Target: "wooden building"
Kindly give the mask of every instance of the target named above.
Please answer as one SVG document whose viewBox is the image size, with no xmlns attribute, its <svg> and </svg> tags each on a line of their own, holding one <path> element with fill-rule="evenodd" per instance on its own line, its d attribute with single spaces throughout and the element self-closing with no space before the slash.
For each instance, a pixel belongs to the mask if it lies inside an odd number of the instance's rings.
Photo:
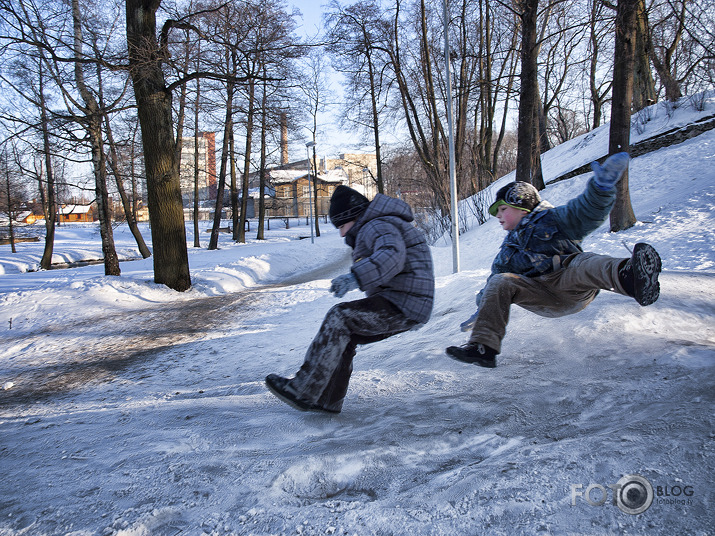
<svg viewBox="0 0 715 536">
<path fill-rule="evenodd" d="M 63 205 L 58 210 L 58 222 L 61 223 L 87 222 L 91 223 L 92 222 L 97 221 L 96 211 L 94 205 Z"/>
<path fill-rule="evenodd" d="M 305 172 L 297 173 L 283 173 L 274 171 L 271 178 L 275 191 L 275 195 L 268 208 L 269 217 L 300 217 L 309 216 L 311 210 L 310 206 L 311 194 L 315 196 L 316 190 L 318 199 L 317 209 L 318 215 L 328 215 L 330 199 L 336 187 L 344 182 L 342 174 L 338 173 L 321 174 L 314 178 Z"/>
</svg>

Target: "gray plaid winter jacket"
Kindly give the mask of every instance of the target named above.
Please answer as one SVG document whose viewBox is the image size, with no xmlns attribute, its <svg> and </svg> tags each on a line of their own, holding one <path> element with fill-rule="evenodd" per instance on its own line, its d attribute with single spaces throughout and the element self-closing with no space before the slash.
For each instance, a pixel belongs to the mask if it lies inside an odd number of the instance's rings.
<svg viewBox="0 0 715 536">
<path fill-rule="evenodd" d="M 411 223 L 414 219 L 410 206 L 403 201 L 378 193 L 363 214 L 345 236 L 346 243 L 353 248 L 353 264 L 351 269 L 363 291 L 369 296 L 380 295 L 392 303 L 407 317 L 420 323 L 428 322 L 432 311 L 435 285 L 431 254 L 422 232 Z"/>
</svg>

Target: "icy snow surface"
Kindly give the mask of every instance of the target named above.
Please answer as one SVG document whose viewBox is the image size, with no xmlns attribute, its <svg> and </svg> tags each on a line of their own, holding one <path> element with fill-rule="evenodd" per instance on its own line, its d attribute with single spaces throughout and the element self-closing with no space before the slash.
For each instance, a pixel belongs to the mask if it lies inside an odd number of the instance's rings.
<svg viewBox="0 0 715 536">
<path fill-rule="evenodd" d="M 646 309 L 625 297 L 604 291 L 584 312 L 560 319 L 540 318 L 515 306 L 496 370 L 467 366 L 446 358 L 443 348 L 466 340 L 458 325 L 474 310 L 474 295 L 483 284 L 504 233 L 494 219 L 461 236 L 462 272 L 453 275 L 451 246 L 442 241 L 432 248 L 438 279 L 433 319 L 421 329 L 360 348 L 343 414 L 332 416 L 297 412 L 268 393 L 262 381 L 267 373 L 294 374 L 326 311 L 338 301 L 327 292 L 331 278 L 349 269 L 349 250 L 328 223 L 312 245 L 305 225 L 269 231 L 267 241 L 238 245 L 222 234 L 219 251 L 206 251 L 208 234 L 202 232 L 203 249 L 189 248 L 193 289 L 180 295 L 152 282 L 152 259 L 123 262 L 121 277 L 105 277 L 102 265 L 37 272 L 43 242 L 0 247 L 0 535 L 240 535 L 713 534 L 713 399 L 715 343 L 715 129 L 685 143 L 636 158 L 629 169 L 632 200 L 639 224 L 627 231 L 611 235 L 606 224 L 586 239 L 585 249 L 624 258 L 637 240 L 652 243 L 663 257 L 661 300 Z M 601 156 L 607 145 L 607 126 L 552 150 L 543 160 L 547 178 Z M 57 228 L 56 262 L 101 257 L 97 227 L 78 224 Z M 644 513 L 632 515 L 613 504 L 613 486 L 625 475 L 641 475 L 653 485 L 653 503 Z M 633 138 L 638 139 L 714 113 L 712 98 L 702 113 L 685 104 L 674 110 L 657 105 Z M 542 196 L 557 205 L 582 192 L 588 175 L 548 186 Z M 122 225 L 114 233 L 122 258 L 139 256 L 129 232 Z"/>
</svg>

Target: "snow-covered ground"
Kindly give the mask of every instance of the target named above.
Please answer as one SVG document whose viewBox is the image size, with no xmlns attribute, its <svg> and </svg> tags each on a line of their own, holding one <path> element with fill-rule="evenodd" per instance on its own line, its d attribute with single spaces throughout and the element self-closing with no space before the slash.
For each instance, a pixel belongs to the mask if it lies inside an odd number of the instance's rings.
<svg viewBox="0 0 715 536">
<path fill-rule="evenodd" d="M 583 313 L 559 319 L 544 319 L 515 307 L 496 370 L 459 364 L 443 355 L 445 346 L 465 342 L 458 324 L 474 311 L 474 294 L 483 285 L 503 234 L 495 219 L 461 236 L 461 272 L 453 275 L 451 246 L 442 242 L 433 247 L 438 290 L 432 320 L 421 329 L 358 349 L 353 377 L 342 414 L 333 416 L 297 412 L 269 394 L 262 383 L 266 373 L 294 374 L 326 311 L 338 301 L 327 291 L 330 279 L 349 269 L 349 249 L 327 223 L 312 245 L 305 225 L 268 232 L 268 241 L 236 245 L 222 235 L 220 251 L 189 248 L 193 289 L 180 295 L 152 282 L 152 259 L 122 262 L 122 277 L 105 277 L 102 266 L 36 272 L 43 243 L 19 243 L 17 254 L 0 245 L 0 535 L 87 535 L 118 536 L 228 534 L 376 535 L 573 534 L 713 534 L 715 331 L 715 129 L 687 142 L 634 159 L 629 170 L 632 200 L 639 224 L 615 235 L 604 225 L 585 241 L 585 249 L 624 258 L 637 240 L 654 244 L 664 261 L 660 301 L 646 309 L 615 293 L 604 292 Z M 547 178 L 601 156 L 607 144 L 607 126 L 552 150 L 543 160 Z M 98 230 L 92 225 L 60 226 L 55 249 L 57 262 L 101 257 Z M 653 503 L 644 513 L 630 514 L 614 503 L 614 491 L 624 475 L 639 475 L 651 483 Z M 685 105 L 671 113 L 659 104 L 633 141 L 715 112 L 712 98 L 701 113 Z M 582 192 L 587 175 L 551 185 L 541 195 L 557 205 Z M 122 225 L 115 230 L 118 251 L 125 259 L 138 256 L 130 234 Z"/>
</svg>

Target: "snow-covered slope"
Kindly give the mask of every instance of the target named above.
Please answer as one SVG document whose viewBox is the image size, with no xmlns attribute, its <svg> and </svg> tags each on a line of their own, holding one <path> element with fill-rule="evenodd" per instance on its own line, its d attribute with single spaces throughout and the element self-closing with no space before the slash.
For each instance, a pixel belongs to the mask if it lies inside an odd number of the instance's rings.
<svg viewBox="0 0 715 536">
<path fill-rule="evenodd" d="M 22 243 L 16 255 L 0 245 L 0 385 L 0 469 L 0 535 L 326 534 L 712 534 L 714 360 L 715 350 L 715 130 L 687 142 L 634 159 L 629 170 L 632 201 L 639 223 L 630 230 L 611 235 L 605 224 L 585 241 L 585 249 L 622 257 L 637 240 L 652 243 L 663 257 L 661 300 L 646 309 L 621 296 L 604 291 L 582 314 L 547 320 L 515 307 L 496 370 L 458 364 L 444 356 L 444 347 L 465 341 L 458 324 L 474 310 L 474 294 L 483 284 L 504 233 L 494 220 L 461 236 L 462 272 L 453 275 L 450 245 L 433 247 L 437 276 L 437 299 L 432 319 L 423 329 L 359 348 L 344 413 L 334 417 L 297 412 L 268 394 L 262 382 L 267 372 L 293 374 L 325 313 L 337 301 L 327 291 L 329 280 L 349 267 L 348 248 L 327 224 L 315 244 L 294 238 L 307 234 L 306 226 L 269 233 L 269 241 L 235 245 L 223 238 L 221 251 L 189 250 L 194 289 L 181 295 L 151 283 L 151 260 L 123 262 L 121 278 L 104 277 L 102 266 L 28 273 L 41 254 L 41 245 Z M 543 158 L 546 178 L 603 155 L 603 128 L 553 150 Z M 88 225 L 58 228 L 57 255 L 77 260 L 100 251 L 97 231 Z M 630 515 L 612 501 L 623 475 L 640 475 L 652 485 L 653 503 L 644 513 Z M 642 130 L 664 130 L 698 115 L 683 105 L 672 114 L 654 110 Z M 587 175 L 549 186 L 541 195 L 557 205 L 582 192 Z M 121 227 L 116 232 L 120 250 L 132 257 L 131 236 Z M 715 103 L 711 98 L 701 115 L 713 114 Z"/>
</svg>

